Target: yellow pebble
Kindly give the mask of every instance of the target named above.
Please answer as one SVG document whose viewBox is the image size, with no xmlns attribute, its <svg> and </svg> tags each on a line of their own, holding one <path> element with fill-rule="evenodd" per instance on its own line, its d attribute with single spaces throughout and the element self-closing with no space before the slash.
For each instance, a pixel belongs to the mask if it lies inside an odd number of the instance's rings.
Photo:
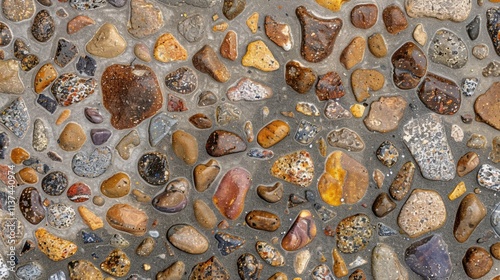
<svg viewBox="0 0 500 280">
<path fill-rule="evenodd" d="M 219 18 L 218 14 L 214 14 L 212 17 L 212 20 L 215 21 L 219 19 Z"/>
<path fill-rule="evenodd" d="M 63 123 L 69 118 L 71 114 L 71 110 L 67 109 L 66 109 L 62 112 L 61 113 L 56 121 L 56 125 L 59 125 Z"/>
<path fill-rule="evenodd" d="M 145 271 L 149 271 L 151 269 L 151 265 L 150 265 L 146 263 L 144 265 L 143 263 L 143 268 Z"/>
<path fill-rule="evenodd" d="M 28 151 L 21 147 L 17 147 L 11 150 L 11 161 L 15 164 L 20 164 L 24 161 L 30 158 L 30 155 Z"/>
<path fill-rule="evenodd" d="M 252 42 L 248 44 L 246 53 L 242 59 L 242 66 L 254 67 L 258 69 L 266 72 L 278 70 L 280 66 L 278 61 L 275 58 L 265 43 L 261 40 L 257 40 Z"/>
<path fill-rule="evenodd" d="M 258 27 L 259 13 L 255 12 L 247 19 L 246 23 L 252 33 L 255 34 L 257 31 Z"/>
<path fill-rule="evenodd" d="M 365 107 L 363 105 L 359 104 L 355 104 L 350 107 L 350 110 L 354 117 L 359 118 L 361 118 L 363 116 L 365 109 Z"/>
<path fill-rule="evenodd" d="M 227 22 L 223 22 L 223 23 L 218 24 L 214 26 L 213 26 L 212 30 L 215 32 L 221 32 L 225 31 L 228 27 L 228 23 Z"/>
<path fill-rule="evenodd" d="M 165 33 L 158 38 L 155 44 L 154 51 L 154 55 L 155 59 L 161 62 L 169 62 L 173 61 L 186 60 L 188 56 L 186 50 L 177 40 L 171 33 Z"/>
<path fill-rule="evenodd" d="M 458 183 L 451 193 L 448 196 L 448 198 L 452 201 L 458 198 L 463 195 L 466 191 L 466 186 L 464 182 L 462 181 L 459 183 Z"/>
<path fill-rule="evenodd" d="M 95 230 L 103 227 L 104 225 L 103 220 L 94 213 L 84 206 L 79 206 L 78 209 L 79 213 L 83 220 L 91 230 Z"/>
<path fill-rule="evenodd" d="M 316 0 L 317 3 L 321 6 L 335 12 L 340 10 L 342 5 L 345 1 L 346 0 Z"/>
</svg>

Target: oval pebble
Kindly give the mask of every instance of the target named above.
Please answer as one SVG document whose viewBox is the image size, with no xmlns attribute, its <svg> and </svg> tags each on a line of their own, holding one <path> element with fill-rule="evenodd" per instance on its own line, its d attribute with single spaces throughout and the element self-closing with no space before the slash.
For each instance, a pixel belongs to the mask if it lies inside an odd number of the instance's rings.
<svg viewBox="0 0 500 280">
<path fill-rule="evenodd" d="M 67 194 L 68 199 L 73 202 L 78 203 L 84 202 L 90 199 L 91 195 L 91 191 L 90 187 L 86 184 L 82 182 L 78 182 L 73 184 L 68 188 L 66 195 Z"/>
<path fill-rule="evenodd" d="M 70 228 L 74 223 L 76 218 L 76 214 L 75 210 L 71 207 L 63 203 L 56 203 L 50 205 L 47 209 L 47 220 L 48 224 L 54 228 L 59 230 L 64 229 Z"/>
<path fill-rule="evenodd" d="M 138 163 L 138 167 L 139 175 L 148 183 L 152 185 L 160 185 L 164 184 L 168 181 L 170 174 L 167 158 L 165 154 L 157 152 L 153 152 L 144 154 L 139 158 Z"/>
<path fill-rule="evenodd" d="M 60 195 L 65 191 L 68 186 L 68 178 L 66 174 L 64 172 L 60 171 L 55 171 L 46 175 L 42 180 L 42 190 L 47 194 L 54 196 L 58 196 Z"/>
</svg>

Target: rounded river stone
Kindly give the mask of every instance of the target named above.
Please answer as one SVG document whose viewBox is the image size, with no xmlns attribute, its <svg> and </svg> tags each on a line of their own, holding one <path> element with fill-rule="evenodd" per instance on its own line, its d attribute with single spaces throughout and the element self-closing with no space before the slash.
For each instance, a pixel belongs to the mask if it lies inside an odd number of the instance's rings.
<svg viewBox="0 0 500 280">
<path fill-rule="evenodd" d="M 157 152 L 153 152 L 144 154 L 139 158 L 138 163 L 138 167 L 139 175 L 148 183 L 152 185 L 162 185 L 168 182 L 170 174 L 167 158 L 169 158 L 165 154 Z"/>
</svg>

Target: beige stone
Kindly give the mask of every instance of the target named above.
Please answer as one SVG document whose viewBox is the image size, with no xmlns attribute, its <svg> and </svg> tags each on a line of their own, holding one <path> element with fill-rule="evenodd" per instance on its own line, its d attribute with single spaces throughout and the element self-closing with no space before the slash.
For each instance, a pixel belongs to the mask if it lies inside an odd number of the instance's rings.
<svg viewBox="0 0 500 280">
<path fill-rule="evenodd" d="M 154 58 L 161 62 L 169 62 L 183 60 L 187 60 L 187 51 L 177 40 L 171 33 L 165 33 L 158 38 L 155 44 L 154 51 Z"/>
<path fill-rule="evenodd" d="M 106 23 L 100 27 L 91 40 L 87 43 L 86 48 L 87 52 L 94 55 L 105 58 L 113 58 L 118 56 L 122 54 L 125 50 L 127 46 L 127 43 L 123 37 L 119 33 L 117 29 L 112 23 Z"/>
<path fill-rule="evenodd" d="M 279 62 L 275 58 L 265 43 L 261 40 L 257 40 L 252 42 L 248 44 L 246 53 L 242 59 L 242 66 L 254 67 L 258 69 L 266 72 L 278 70 L 280 66 Z"/>
<path fill-rule="evenodd" d="M 17 94 L 22 94 L 25 88 L 23 83 L 19 76 L 19 62 L 15 60 L 6 60 L 4 61 L 0 61 L 0 92 L 4 93 Z"/>
<path fill-rule="evenodd" d="M 98 216 L 90 210 L 84 206 L 78 206 L 78 211 L 82 219 L 85 223 L 91 230 L 95 230 L 103 227 L 104 225 L 103 220 Z"/>
</svg>

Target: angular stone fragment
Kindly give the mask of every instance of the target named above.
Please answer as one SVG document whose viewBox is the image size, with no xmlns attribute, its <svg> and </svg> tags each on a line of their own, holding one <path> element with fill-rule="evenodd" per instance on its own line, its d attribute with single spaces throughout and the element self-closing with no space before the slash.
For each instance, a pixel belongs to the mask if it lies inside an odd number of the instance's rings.
<svg viewBox="0 0 500 280">
<path fill-rule="evenodd" d="M 364 29 L 368 29 L 372 27 L 377 22 L 378 14 L 378 9 L 377 5 L 373 4 L 361 4 L 355 6 L 351 11 L 350 18 L 352 23 L 354 27 Z"/>
<path fill-rule="evenodd" d="M 242 66 L 253 67 L 265 72 L 274 71 L 280 68 L 279 63 L 273 55 L 265 43 L 261 40 L 257 40 L 252 42 L 248 44 L 246 53 L 242 59 Z"/>
<path fill-rule="evenodd" d="M 435 34 L 431 42 L 431 46 L 429 48 L 429 56 L 431 60 L 435 63 L 441 64 L 449 67 L 453 69 L 458 69 L 463 67 L 467 63 L 468 57 L 468 51 L 466 46 L 462 39 L 452 32 L 445 29 L 439 29 Z"/>
<path fill-rule="evenodd" d="M 248 78 L 241 78 L 235 86 L 229 88 L 226 94 L 229 100 L 234 101 L 246 100 L 247 101 L 257 101 L 267 99 L 273 97 L 273 92 L 271 88 L 265 85 L 255 81 Z"/>
<path fill-rule="evenodd" d="M 316 63 L 321 61 L 328 57 L 332 53 L 334 44 L 337 37 L 343 24 L 341 18 L 326 19 L 317 17 L 311 13 L 303 6 L 299 6 L 296 10 L 296 14 L 300 22 L 302 32 L 301 55 L 306 61 Z"/>
<path fill-rule="evenodd" d="M 357 102 L 363 102 L 371 96 L 369 91 L 375 91 L 379 90 L 384 86 L 385 80 L 384 75 L 378 71 L 373 69 L 357 69 L 351 73 L 351 86 Z"/>
<path fill-rule="evenodd" d="M 14 60 L 0 60 L 0 92 L 10 94 L 22 94 L 25 88 L 23 83 L 19 76 L 19 63 Z"/>
<path fill-rule="evenodd" d="M 393 80 L 396 86 L 401 89 L 412 89 L 416 87 L 427 70 L 427 59 L 425 54 L 418 46 L 411 42 L 407 42 L 394 52 L 391 59 L 392 64 L 394 68 L 393 73 Z"/>
<path fill-rule="evenodd" d="M 372 227 L 370 223 L 370 219 L 367 215 L 363 214 L 356 214 L 345 218 L 339 222 L 336 229 L 336 233 L 337 247 L 341 252 L 346 253 L 355 253 L 359 251 L 364 249 L 368 245 L 372 235 Z"/>
<path fill-rule="evenodd" d="M 87 26 L 94 25 L 95 21 L 91 18 L 87 16 L 83 15 L 79 15 L 68 21 L 67 26 L 67 33 L 70 35 L 76 33 L 82 29 Z"/>
<path fill-rule="evenodd" d="M 437 229 L 445 224 L 447 213 L 443 200 L 439 193 L 433 190 L 415 189 L 403 206 L 398 217 L 398 225 L 409 237 L 413 238 L 418 237 L 424 234 Z"/>
<path fill-rule="evenodd" d="M 412 161 L 408 161 L 401 167 L 389 188 L 389 192 L 394 199 L 399 201 L 405 198 L 411 188 L 415 171 L 415 166 Z"/>
<path fill-rule="evenodd" d="M 291 183 L 303 187 L 308 187 L 312 183 L 314 175 L 314 164 L 311 155 L 306 150 L 300 150 L 295 152 L 285 155 L 279 158 L 274 162 L 270 172 L 273 176 Z"/>
<path fill-rule="evenodd" d="M 28 109 L 23 98 L 19 97 L 14 100 L 6 107 L 0 112 L 0 124 L 1 124 L 12 132 L 16 136 L 22 139 L 26 134 L 29 126 L 30 120 Z"/>
<path fill-rule="evenodd" d="M 87 79 L 79 77 L 74 73 L 64 73 L 57 78 L 52 85 L 51 90 L 52 93 L 58 102 L 62 106 L 68 106 L 82 101 L 94 93 L 95 88 L 97 85 L 97 81 L 91 77 Z"/>
<path fill-rule="evenodd" d="M 109 208 L 106 214 L 106 220 L 110 226 L 118 230 L 126 232 L 136 236 L 141 236 L 145 234 L 147 229 L 148 221 L 148 217 L 146 213 L 141 210 L 134 207 L 128 204 L 116 204 Z"/>
<path fill-rule="evenodd" d="M 157 273 L 156 275 L 156 279 L 159 280 L 182 280 L 182 277 L 184 277 L 185 271 L 185 266 L 184 262 L 180 261 L 176 261 L 164 270 Z"/>
<path fill-rule="evenodd" d="M 2 6 L 1 4 L 3 15 L 9 20 L 15 22 L 19 22 L 28 19 L 32 17 L 35 11 L 35 2 L 32 0 L 25 1 L 17 0 L 6 0 L 2 2 Z"/>
<path fill-rule="evenodd" d="M 80 152 L 74 155 L 71 164 L 73 171 L 77 176 L 91 178 L 95 178 L 105 173 L 111 164 L 112 160 L 112 150 L 108 147 L 100 147 L 95 149 L 88 155 L 86 153 Z"/>
<path fill-rule="evenodd" d="M 62 68 L 66 67 L 73 59 L 78 53 L 78 50 L 76 45 L 71 42 L 64 39 L 59 39 L 54 59 L 55 64 L 56 64 Z"/>
<path fill-rule="evenodd" d="M 339 129 L 333 130 L 327 135 L 327 140 L 329 145 L 340 148 L 345 149 L 349 151 L 358 152 L 364 150 L 365 146 L 364 142 L 358 134 L 354 131 L 344 127 Z"/>
<path fill-rule="evenodd" d="M 284 23 L 280 23 L 274 20 L 271 16 L 267 15 L 265 18 L 264 28 L 265 26 L 265 32 L 269 39 L 282 48 L 286 51 L 291 50 L 292 46 L 292 37 L 289 25 Z"/>
<path fill-rule="evenodd" d="M 122 277 L 128 274 L 131 266 L 131 261 L 124 251 L 116 249 L 109 253 L 109 254 L 105 259 L 100 265 L 100 268 L 107 273 L 113 276 L 118 277 Z"/>
<path fill-rule="evenodd" d="M 407 103 L 403 97 L 399 96 L 391 96 L 387 97 L 380 97 L 379 101 L 372 102 L 368 116 L 364 119 L 364 123 L 369 130 L 384 133 L 392 131 L 398 128 L 400 120 L 402 119 Z"/>
<path fill-rule="evenodd" d="M 474 104 L 474 109 L 477 116 L 484 122 L 496 129 L 500 131 L 500 114 L 498 114 L 500 107 L 500 82 L 495 82 L 485 93 L 479 96 L 476 100 Z"/>
<path fill-rule="evenodd" d="M 340 56 L 340 63 L 348 70 L 352 68 L 363 60 L 366 46 L 366 41 L 362 36 L 357 36 L 345 47 Z"/>
<path fill-rule="evenodd" d="M 153 53 L 155 59 L 161 62 L 167 62 L 178 61 L 187 59 L 187 51 L 177 40 L 171 33 L 165 33 L 158 37 L 156 41 Z"/>
<path fill-rule="evenodd" d="M 213 202 L 222 215 L 231 220 L 234 220 L 238 218 L 244 209 L 245 199 L 247 193 L 251 185 L 252 180 L 251 175 L 248 171 L 240 167 L 236 167 L 228 171 L 221 180 L 221 181 L 212 199 Z"/>
<path fill-rule="evenodd" d="M 230 254 L 240 248 L 245 244 L 245 240 L 243 238 L 226 233 L 222 232 L 218 232 L 215 234 L 215 238 L 218 242 L 218 248 L 222 255 L 225 256 Z"/>
<path fill-rule="evenodd" d="M 36 93 L 40 93 L 52 83 L 58 76 L 57 70 L 54 67 L 51 63 L 46 63 L 48 64 L 43 65 L 38 71 L 35 76 L 34 83 L 34 88 Z M 10 83 L 10 86 L 12 86 L 12 83 Z M 1 84 L 0 86 L 0 91 L 1 89 Z M 3 67 L 0 69 L 4 69 Z M 6 92 L 4 91 L 2 90 L 2 92 Z"/>
<path fill-rule="evenodd" d="M 446 279 L 450 277 L 452 273 L 452 265 L 447 244 L 439 233 L 422 239 L 411 244 L 405 251 L 405 261 L 409 268 L 419 275 L 427 279 Z"/>
<path fill-rule="evenodd" d="M 475 149 L 482 149 L 486 147 L 487 141 L 486 137 L 480 134 L 473 133 L 467 142 L 467 147 Z"/>
<path fill-rule="evenodd" d="M 211 256 L 207 261 L 198 263 L 194 266 L 188 279 L 191 280 L 216 279 L 219 280 L 230 280 L 230 274 L 220 261 L 214 256 Z"/>
<path fill-rule="evenodd" d="M 309 91 L 315 83 L 316 79 L 316 75 L 313 69 L 303 65 L 297 61 L 293 60 L 286 63 L 285 75 L 285 79 L 287 84 L 299 93 L 305 93 Z"/>
<path fill-rule="evenodd" d="M 316 95 L 320 101 L 335 99 L 343 97 L 345 94 L 345 89 L 341 79 L 337 72 L 332 71 L 320 76 L 318 81 L 316 85 Z M 316 77 L 312 69 L 308 68 L 304 68 L 309 70 L 312 75 L 309 75 L 310 83 L 312 85 Z M 289 70 L 293 71 L 292 69 Z"/>
<path fill-rule="evenodd" d="M 204 34 L 205 30 L 205 24 L 202 16 L 198 14 L 190 16 L 179 22 L 177 28 L 179 32 L 187 41 L 191 42 L 195 42 L 201 39 Z"/>
<path fill-rule="evenodd" d="M 383 243 L 378 243 L 374 248 L 372 252 L 372 256 L 371 260 L 372 264 L 372 274 L 375 280 L 392 280 L 390 279 L 406 280 L 410 279 L 406 268 L 400 261 L 397 254 L 392 247 Z"/>
<path fill-rule="evenodd" d="M 41 227 L 35 231 L 35 236 L 37 240 L 38 247 L 47 257 L 53 261 L 58 261 L 63 260 L 72 256 L 77 252 L 77 245 L 72 242 L 68 240 L 63 239 L 52 234 L 48 232 L 45 228 Z"/>
<path fill-rule="evenodd" d="M 278 250 L 268 243 L 264 241 L 257 241 L 255 246 L 256 250 L 259 255 L 265 262 L 274 267 L 283 266 L 285 265 L 285 259 L 281 253 Z"/>
<path fill-rule="evenodd" d="M 54 35 L 55 31 L 55 24 L 53 19 L 47 10 L 40 10 L 33 19 L 33 23 L 31 27 L 31 33 L 36 40 L 40 42 L 46 42 Z"/>
<path fill-rule="evenodd" d="M 457 22 L 461 22 L 468 18 L 469 15 L 472 8 L 472 1 L 463 0 L 459 1 L 439 0 L 440 1 L 426 0 L 409 0 L 405 2 L 406 11 L 410 17 L 416 18 L 425 17 L 432 17 L 437 18 L 441 20 L 451 20 Z"/>
<path fill-rule="evenodd" d="M 438 115 L 432 114 L 427 114 L 411 120 L 403 126 L 403 140 L 415 159 L 420 168 L 423 177 L 432 180 L 438 180 L 447 181 L 455 178 L 456 169 L 452 153 L 447 141 L 446 134 L 442 120 Z"/>
<path fill-rule="evenodd" d="M 441 76 L 436 75 L 432 73 L 428 73 L 419 88 L 418 95 L 420 99 L 425 105 L 429 109 L 439 114 L 448 115 L 453 115 L 459 110 L 461 101 L 461 91 L 457 84 L 454 82 Z"/>
<path fill-rule="evenodd" d="M 223 5 L 222 11 L 225 17 L 229 20 L 231 20 L 238 16 L 244 9 L 246 5 L 246 0 L 224 0 Z"/>
<path fill-rule="evenodd" d="M 220 46 L 220 52 L 221 56 L 228 59 L 233 61 L 237 59 L 238 55 L 238 44 L 237 33 L 233 31 L 229 31 L 225 36 Z"/>
<path fill-rule="evenodd" d="M 193 55 L 192 62 L 194 67 L 200 72 L 205 73 L 209 75 L 218 82 L 223 83 L 229 80 L 231 76 L 231 74 L 225 65 L 221 61 L 211 46 L 205 45 L 197 52 Z"/>
<path fill-rule="evenodd" d="M 311 278 L 314 280 L 325 280 L 334 279 L 334 276 L 330 269 L 327 265 L 323 264 L 319 264 L 312 269 L 311 274 Z"/>
<path fill-rule="evenodd" d="M 163 15 L 160 9 L 158 8 L 152 3 L 145 0 L 130 0 L 130 17 L 129 21 L 127 25 L 128 32 L 133 36 L 139 39 L 147 37 L 155 33 L 162 28 L 164 24 Z"/>
<path fill-rule="evenodd" d="M 473 279 L 478 279 L 486 275 L 491 269 L 493 265 L 493 260 L 490 254 L 485 249 L 481 247 L 473 246 L 468 249 L 465 254 L 462 260 L 462 263 L 465 271 L 468 276 Z"/>
<path fill-rule="evenodd" d="M 146 119 L 154 115 L 162 107 L 163 99 L 159 84 L 155 74 L 152 69 L 144 65 L 136 64 L 131 66 L 115 64 L 106 68 L 102 76 L 101 81 L 103 100 L 103 104 L 107 110 L 111 113 L 111 124 L 117 129 L 123 129 L 132 128 L 136 126 Z"/>
<path fill-rule="evenodd" d="M 324 112 L 326 117 L 329 119 L 335 120 L 346 119 L 352 118 L 352 115 L 350 111 L 344 108 L 341 104 L 336 101 L 331 100 L 333 101 L 330 101 L 326 104 Z"/>
<path fill-rule="evenodd" d="M 100 27 L 91 40 L 87 43 L 86 48 L 87 52 L 93 55 L 105 58 L 113 58 L 118 56 L 122 54 L 125 50 L 127 46 L 127 43 L 123 37 L 119 33 L 117 29 L 112 23 L 106 23 Z"/>
<path fill-rule="evenodd" d="M 398 5 L 394 4 L 387 7 L 383 10 L 382 16 L 386 29 L 390 34 L 397 34 L 406 29 L 408 24 L 405 14 Z"/>
</svg>

